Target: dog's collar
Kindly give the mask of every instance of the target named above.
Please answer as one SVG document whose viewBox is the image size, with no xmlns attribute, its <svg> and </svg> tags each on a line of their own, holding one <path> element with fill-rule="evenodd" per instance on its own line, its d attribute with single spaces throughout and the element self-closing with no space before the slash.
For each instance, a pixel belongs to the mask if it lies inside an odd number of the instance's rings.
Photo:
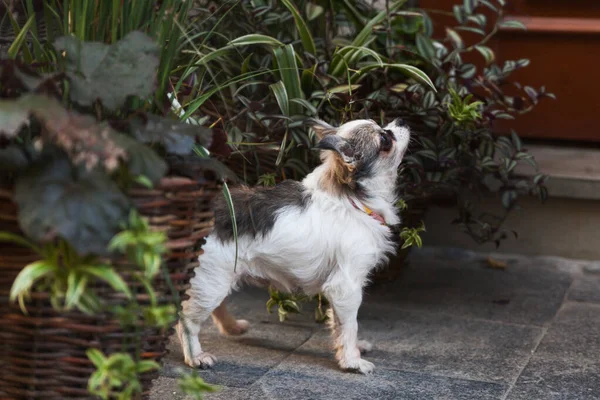
<svg viewBox="0 0 600 400">
<path fill-rule="evenodd" d="M 358 201 L 359 205 L 351 198 L 349 199 L 352 205 L 357 209 L 363 212 L 379 222 L 380 222 L 381 225 L 386 225 L 387 227 L 387 224 L 383 216 L 377 213 L 369 208 L 365 205 Z"/>
</svg>

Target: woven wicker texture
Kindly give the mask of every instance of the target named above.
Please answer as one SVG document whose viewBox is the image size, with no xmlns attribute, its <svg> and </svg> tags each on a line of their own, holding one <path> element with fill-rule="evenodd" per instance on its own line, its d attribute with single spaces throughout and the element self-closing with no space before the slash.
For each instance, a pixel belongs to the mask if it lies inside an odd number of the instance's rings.
<svg viewBox="0 0 600 400">
<path fill-rule="evenodd" d="M 0 243 L 0 377 L 0 398 L 23 399 L 93 398 L 87 393 L 87 381 L 94 369 L 84 352 L 89 348 L 96 348 L 107 354 L 124 351 L 135 355 L 139 346 L 142 358 L 158 360 L 165 354 L 168 336 L 172 333 L 172 328 L 165 330 L 145 326 L 140 316 L 138 329 L 124 330 L 110 313 L 89 316 L 77 311 L 59 313 L 53 310 L 48 300 L 48 293 L 34 293 L 27 309 L 30 315 L 24 315 L 17 305 L 9 304 L 8 297 L 12 282 L 21 269 L 39 257 L 27 250 L 11 244 Z M 167 233 L 169 253 L 164 260 L 172 284 L 161 274 L 152 282 L 159 304 L 174 304 L 173 288 L 183 297 L 198 261 L 202 245 L 213 224 L 212 201 L 220 188 L 215 180 L 166 177 L 153 189 L 135 189 L 129 193 L 138 211 L 148 218 L 152 227 Z M 17 206 L 11 201 L 12 193 L 8 188 L 0 189 L 0 230 L 21 234 L 17 221 Z M 147 293 L 130 274 L 137 267 L 117 262 L 116 266 L 142 306 L 150 304 Z M 127 300 L 104 285 L 98 284 L 93 289 L 110 305 L 126 305 Z M 158 373 L 152 372 L 142 376 L 145 398 L 151 381 Z"/>
</svg>

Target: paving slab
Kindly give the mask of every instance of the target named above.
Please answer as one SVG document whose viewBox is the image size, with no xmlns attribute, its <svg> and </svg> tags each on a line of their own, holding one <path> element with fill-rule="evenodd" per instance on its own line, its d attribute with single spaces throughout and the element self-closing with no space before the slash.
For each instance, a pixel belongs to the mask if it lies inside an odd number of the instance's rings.
<svg viewBox="0 0 600 400">
<path fill-rule="evenodd" d="M 404 270 L 400 279 L 395 282 L 378 285 L 369 289 L 364 297 L 365 303 L 430 312 L 442 312 L 464 317 L 469 317 L 520 324 L 544 326 L 549 323 L 557 312 L 572 281 L 572 275 L 561 266 L 551 260 L 546 260 L 529 257 L 496 255 L 496 257 L 507 264 L 506 269 L 492 269 L 487 262 L 488 256 L 458 249 L 433 248 L 416 251 L 411 254 L 410 263 Z"/>
<path fill-rule="evenodd" d="M 441 314 L 436 314 L 402 310 L 384 314 L 368 307 L 360 312 L 359 321 L 359 337 L 371 342 L 375 348 L 364 357 L 379 367 L 464 379 L 500 383 L 508 383 L 515 380 L 527 362 L 532 351 L 539 343 L 543 330 L 538 327 L 507 324 L 480 320 L 474 320 Z M 313 336 L 299 351 L 308 349 L 329 356 L 330 340 L 328 331 L 322 330 Z"/>
<path fill-rule="evenodd" d="M 584 273 L 576 277 L 569 291 L 568 299 L 572 301 L 597 303 L 600 304 L 600 272 L 589 272 L 584 269 Z"/>
<path fill-rule="evenodd" d="M 371 341 L 375 349 L 364 357 L 375 363 L 376 370 L 369 376 L 340 371 L 334 359 L 329 333 L 323 325 L 314 323 L 312 305 L 305 305 L 303 315 L 293 315 L 284 323 L 277 322 L 277 314 L 267 315 L 265 307 L 268 295 L 265 289 L 245 289 L 228 300 L 230 311 L 238 318 L 249 319 L 251 330 L 242 337 L 222 337 L 209 319 L 201 336 L 204 348 L 220 360 L 213 369 L 199 372 L 207 382 L 221 386 L 221 392 L 204 395 L 207 400 L 270 399 L 278 400 L 313 399 L 416 399 L 583 400 L 600 399 L 600 271 L 598 264 L 550 257 L 527 257 L 515 255 L 492 255 L 507 265 L 505 269 L 491 269 L 486 261 L 488 255 L 458 249 L 430 248 L 413 252 L 410 263 L 399 280 L 369 288 L 359 314 L 359 338 Z M 151 400 L 192 400 L 178 389 L 176 377 L 192 370 L 184 366 L 178 339 L 172 337 L 161 378 L 156 381 Z"/>
<path fill-rule="evenodd" d="M 600 400 L 600 306 L 595 304 L 573 303 L 567 303 L 561 310 L 555 322 L 550 328 L 507 398 L 509 400 L 528 400 L 533 399 L 556 400 Z"/>
<path fill-rule="evenodd" d="M 411 372 L 378 368 L 370 375 L 366 376 L 354 373 L 340 371 L 330 353 L 317 349 L 308 342 L 259 380 L 254 386 L 259 386 L 269 399 L 302 400 L 361 400 L 366 399 L 397 400 L 412 399 L 416 400 L 435 399 L 451 399 L 455 400 L 470 399 L 486 400 L 500 399 L 506 388 L 504 385 L 434 376 Z"/>
<path fill-rule="evenodd" d="M 151 394 L 149 400 L 191 400 L 195 399 L 191 395 L 187 395 L 183 393 L 178 384 L 177 379 L 165 377 L 159 377 L 154 383 L 154 389 Z M 228 387 L 220 386 L 217 392 L 203 394 L 203 398 L 207 400 L 235 400 L 266 399 L 265 395 L 259 387 L 253 388 L 242 388 Z"/>
<path fill-rule="evenodd" d="M 295 324 L 281 324 L 275 321 L 262 321 L 251 318 L 252 324 L 250 329 L 245 335 L 237 337 L 229 337 L 219 334 L 216 328 L 209 321 L 206 329 L 201 332 L 201 342 L 204 350 L 209 352 L 217 357 L 218 361 L 214 367 L 208 370 L 199 370 L 201 376 L 206 382 L 221 385 L 241 388 L 248 387 L 262 376 L 270 369 L 278 364 L 294 350 L 306 341 L 313 334 L 313 329 Z M 193 370 L 184 364 L 179 339 L 173 336 L 169 344 L 169 353 L 165 360 L 162 375 L 173 378 L 179 377 L 184 372 Z"/>
</svg>

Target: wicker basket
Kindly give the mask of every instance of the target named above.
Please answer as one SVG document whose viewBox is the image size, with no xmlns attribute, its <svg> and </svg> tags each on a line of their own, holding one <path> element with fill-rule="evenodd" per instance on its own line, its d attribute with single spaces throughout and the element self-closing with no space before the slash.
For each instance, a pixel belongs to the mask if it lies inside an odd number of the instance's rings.
<svg viewBox="0 0 600 400">
<path fill-rule="evenodd" d="M 166 343 L 173 329 L 161 329 L 145 326 L 140 317 L 138 332 L 130 332 L 123 330 L 113 315 L 108 313 L 90 316 L 77 311 L 59 313 L 50 306 L 47 293 L 34 293 L 27 307 L 29 314 L 25 316 L 17 306 L 8 302 L 9 291 L 14 279 L 23 267 L 39 257 L 26 249 L 0 242 L 0 371 L 0 399 L 41 399 L 92 398 L 87 391 L 87 381 L 94 368 L 85 353 L 88 348 L 96 348 L 107 354 L 118 352 L 136 353 L 139 348 L 143 359 L 160 360 L 166 351 Z M 198 261 L 202 245 L 213 224 L 212 200 L 220 189 L 216 180 L 191 179 L 180 177 L 166 177 L 153 189 L 135 189 L 130 192 L 130 197 L 141 214 L 148 217 L 152 228 L 166 232 L 169 239 L 167 245 L 170 251 L 164 260 L 171 283 L 161 274 L 152 283 L 160 304 L 173 304 L 173 287 L 183 299 Z M 17 220 L 17 207 L 12 201 L 12 191 L 0 188 L 0 230 L 21 234 Z M 116 267 L 130 287 L 140 305 L 150 305 L 146 292 L 131 276 L 132 266 L 117 261 Z M 126 305 L 127 300 L 107 286 L 99 284 L 93 288 L 108 305 Z M 144 390 L 143 397 L 147 397 L 151 382 L 157 375 L 157 371 L 143 374 L 141 379 Z"/>
</svg>

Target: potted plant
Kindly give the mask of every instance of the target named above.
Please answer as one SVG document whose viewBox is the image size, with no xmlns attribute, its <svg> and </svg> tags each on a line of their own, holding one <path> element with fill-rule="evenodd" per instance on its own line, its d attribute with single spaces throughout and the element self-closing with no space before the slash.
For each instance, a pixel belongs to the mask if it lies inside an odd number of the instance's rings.
<svg viewBox="0 0 600 400">
<path fill-rule="evenodd" d="M 8 54 L 14 59 L 0 60 L 0 254 L 0 317 L 5 325 L 0 335 L 0 360 L 4 372 L 0 381 L 0 397 L 23 398 L 76 398 L 145 398 L 176 318 L 176 306 L 187 288 L 204 240 L 212 224 L 211 202 L 220 189 L 220 169 L 211 168 L 215 162 L 190 158 L 193 153 L 209 146 L 213 132 L 199 125 L 179 122 L 179 115 L 168 115 L 163 102 L 170 83 L 172 66 L 162 67 L 169 55 L 151 38 L 140 31 L 124 29 L 125 14 L 136 10 L 114 10 L 113 30 L 107 20 L 95 17 L 111 14 L 98 1 L 87 15 L 80 9 L 68 9 L 70 1 L 53 3 L 76 26 L 63 27 L 71 34 L 46 42 L 35 37 L 25 42 L 31 22 L 18 32 Z M 187 376 L 182 384 L 187 391 L 208 389 L 197 376 Z M 104 39 L 103 32 L 112 32 L 110 44 L 80 40 L 90 34 Z M 175 8 L 149 10 L 162 18 Z M 105 30 L 92 30 L 93 22 L 105 25 Z M 162 6 L 176 7 L 173 2 L 161 2 Z"/>
</svg>

